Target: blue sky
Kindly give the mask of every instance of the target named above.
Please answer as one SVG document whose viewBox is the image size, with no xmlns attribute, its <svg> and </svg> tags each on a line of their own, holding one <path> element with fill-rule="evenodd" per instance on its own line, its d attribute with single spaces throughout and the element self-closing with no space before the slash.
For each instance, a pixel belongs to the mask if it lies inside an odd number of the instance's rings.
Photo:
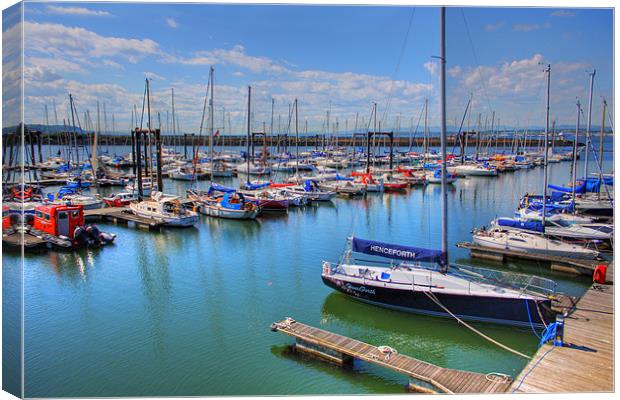
<svg viewBox="0 0 620 400">
<path fill-rule="evenodd" d="M 166 112 L 171 113 L 170 88 L 174 86 L 177 115 L 183 131 L 198 131 L 209 67 L 213 64 L 216 74 L 215 101 L 217 125 L 240 132 L 246 112 L 246 85 L 253 85 L 254 126 L 258 129 L 270 120 L 271 96 L 276 99 L 276 130 L 278 114 L 284 126 L 288 113 L 288 104 L 298 97 L 301 125 L 307 118 L 310 131 L 323 131 L 326 110 L 331 109 L 331 123 L 338 121 L 339 130 L 352 129 L 358 111 L 360 125 L 369 118 L 372 102 L 377 101 L 383 126 L 394 126 L 400 114 L 403 128 L 417 121 L 424 99 L 429 96 L 431 124 L 438 123 L 438 80 L 435 57 L 438 52 L 438 9 L 429 7 L 243 6 L 220 5 L 73 3 L 25 3 L 25 82 L 26 123 L 45 122 L 44 105 L 50 106 L 50 119 L 53 124 L 52 102 L 56 101 L 59 118 L 67 117 L 67 93 L 73 93 L 79 113 L 89 110 L 93 119 L 97 100 L 106 104 L 109 127 L 114 113 L 116 130 L 128 130 L 133 104 L 141 107 L 145 76 L 151 77 L 154 110 L 160 112 L 164 129 Z M 469 96 L 473 95 L 472 120 L 493 110 L 504 125 L 541 126 L 544 122 L 543 62 L 552 64 L 552 116 L 562 124 L 573 124 L 576 95 L 586 102 L 588 70 L 597 69 L 594 115 L 599 119 L 600 95 L 611 101 L 612 63 L 612 13 L 608 10 L 579 10 L 493 8 L 450 8 L 447 13 L 448 89 L 448 116 L 451 126 L 462 114 Z M 11 37 L 5 25 L 4 37 Z"/>
</svg>

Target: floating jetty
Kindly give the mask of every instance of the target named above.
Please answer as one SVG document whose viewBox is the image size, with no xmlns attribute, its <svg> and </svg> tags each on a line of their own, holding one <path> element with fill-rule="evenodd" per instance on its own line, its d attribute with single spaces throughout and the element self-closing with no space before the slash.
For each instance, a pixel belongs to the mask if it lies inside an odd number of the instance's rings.
<svg viewBox="0 0 620 400">
<path fill-rule="evenodd" d="M 456 244 L 457 247 L 462 248 L 469 249 L 471 257 L 502 262 L 508 259 L 518 259 L 537 262 L 541 262 L 549 265 L 551 270 L 556 271 L 577 274 L 592 276 L 596 266 L 603 264 L 608 266 L 609 262 L 602 260 L 590 260 L 548 255 L 537 253 L 487 247 L 468 242 L 461 242 Z M 607 281 L 611 281 L 609 277 Z"/>
<path fill-rule="evenodd" d="M 104 221 L 116 224 L 122 224 L 127 225 L 131 222 L 136 228 L 147 230 L 159 230 L 165 224 L 161 221 L 140 216 L 133 214 L 128 207 L 109 207 L 107 208 L 103 208 L 87 210 L 84 211 L 84 216 L 86 221 Z"/>
<path fill-rule="evenodd" d="M 564 346 L 543 345 L 507 391 L 517 393 L 539 393 L 596 392 L 614 392 L 614 309 L 614 285 L 593 285 L 564 320 Z"/>
<path fill-rule="evenodd" d="M 318 357 L 339 365 L 351 364 L 356 359 L 384 367 L 410 377 L 409 388 L 412 391 L 430 393 L 497 393 L 506 392 L 512 383 L 511 379 L 504 375 L 492 373 L 484 374 L 445 368 L 394 352 L 390 348 L 379 347 L 317 328 L 290 319 L 286 319 L 272 324 L 272 330 L 284 333 L 296 339 L 295 350 Z"/>
</svg>

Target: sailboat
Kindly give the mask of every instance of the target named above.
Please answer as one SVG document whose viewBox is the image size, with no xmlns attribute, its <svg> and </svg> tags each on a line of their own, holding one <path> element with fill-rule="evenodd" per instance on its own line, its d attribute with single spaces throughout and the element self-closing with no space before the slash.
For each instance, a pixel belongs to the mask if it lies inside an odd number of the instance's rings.
<svg viewBox="0 0 620 400">
<path fill-rule="evenodd" d="M 515 325 L 530 325 L 541 326 L 555 317 L 550 307 L 551 298 L 555 285 L 552 281 L 534 276 L 506 273 L 456 265 L 449 265 L 447 250 L 446 126 L 445 105 L 445 7 L 441 7 L 440 19 L 441 45 L 441 126 L 442 250 L 435 250 L 382 242 L 353 237 L 349 238 L 347 249 L 338 263 L 322 262 L 322 280 L 326 285 L 361 301 L 380 306 L 409 312 L 439 316 L 456 316 L 463 319 Z M 376 257 L 372 260 L 355 260 L 355 254 L 364 254 Z"/>
</svg>

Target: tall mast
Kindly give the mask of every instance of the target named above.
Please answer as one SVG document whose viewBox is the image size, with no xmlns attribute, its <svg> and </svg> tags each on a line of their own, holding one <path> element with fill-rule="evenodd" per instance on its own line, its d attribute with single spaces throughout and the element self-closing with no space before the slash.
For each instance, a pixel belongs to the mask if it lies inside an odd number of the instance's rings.
<svg viewBox="0 0 620 400">
<path fill-rule="evenodd" d="M 75 147 L 76 155 L 76 162 L 79 166 L 80 161 L 79 158 L 79 153 L 77 145 L 77 135 L 75 131 L 75 119 L 74 112 L 73 99 L 71 94 L 69 94 L 70 106 L 71 115 L 72 123 L 72 129 L 73 135 L 69 134 L 73 137 Z"/>
<path fill-rule="evenodd" d="M 574 139 L 573 148 L 572 173 L 572 189 L 573 215 L 576 211 L 575 204 L 576 179 L 577 171 L 576 173 L 577 159 L 577 150 L 578 136 L 580 125 L 580 115 L 581 109 L 579 100 L 576 104 L 577 108 L 577 115 L 575 135 Z"/>
<path fill-rule="evenodd" d="M 590 137 L 591 122 L 592 100 L 593 92 L 593 88 L 594 78 L 596 73 L 595 69 L 590 75 L 589 103 L 588 104 L 587 128 L 586 133 L 586 149 L 585 153 L 584 174 L 584 179 L 587 180 L 588 174 L 588 156 L 590 147 L 591 135 Z"/>
<path fill-rule="evenodd" d="M 599 155 L 601 171 L 602 173 L 603 161 L 603 146 L 605 131 L 605 119 L 606 115 L 607 103 L 605 99 L 603 99 L 603 108 L 602 119 L 600 135 L 599 150 Z M 602 176 L 600 179 L 602 183 Z M 599 197 L 600 195 L 600 189 L 599 191 Z"/>
<path fill-rule="evenodd" d="M 92 164 L 93 171 L 97 171 L 98 165 L 98 160 L 97 155 L 98 151 L 97 148 L 98 140 L 98 136 L 100 132 L 100 111 L 99 102 L 97 99 L 97 119 L 96 130 L 94 134 L 93 148 L 92 155 L 91 166 Z"/>
<path fill-rule="evenodd" d="M 213 179 L 214 154 L 213 147 L 214 123 L 214 105 L 213 101 L 214 89 L 214 69 L 212 66 L 210 69 L 210 98 L 209 103 L 210 111 L 209 109 L 210 117 L 210 128 L 209 146 L 210 150 L 211 180 Z M 197 154 L 194 154 L 194 167 L 196 164 Z"/>
<path fill-rule="evenodd" d="M 248 98 L 247 133 L 247 148 L 246 152 L 247 162 L 247 183 L 250 184 L 250 151 L 251 129 L 251 86 L 248 86 Z"/>
<path fill-rule="evenodd" d="M 299 139 L 298 115 L 298 101 L 296 97 L 294 102 L 295 106 L 295 121 L 296 141 L 296 173 L 298 176 L 299 172 L 299 151 L 298 147 Z"/>
<path fill-rule="evenodd" d="M 440 103 L 441 111 L 441 136 L 440 140 L 441 146 L 441 168 L 442 218 L 442 263 L 441 267 L 444 272 L 448 267 L 448 235 L 447 212 L 447 184 L 446 180 L 447 176 L 446 155 L 446 95 L 445 68 L 446 60 L 445 37 L 445 18 L 446 8 L 441 6 L 440 15 L 440 93 L 441 99 Z"/>
<path fill-rule="evenodd" d="M 542 218 L 542 228 L 544 234 L 545 228 L 546 209 L 547 199 L 548 169 L 548 146 L 549 124 L 550 100 L 550 76 L 551 68 L 549 63 L 545 71 L 547 75 L 547 83 L 546 106 L 545 136 L 544 141 L 544 166 L 543 195 Z"/>
<path fill-rule="evenodd" d="M 424 146 L 423 144 L 424 150 L 424 162 L 426 159 L 426 155 L 428 152 L 428 139 L 429 141 L 428 134 L 428 98 L 425 99 L 425 104 L 424 108 L 425 112 L 424 121 Z"/>
</svg>

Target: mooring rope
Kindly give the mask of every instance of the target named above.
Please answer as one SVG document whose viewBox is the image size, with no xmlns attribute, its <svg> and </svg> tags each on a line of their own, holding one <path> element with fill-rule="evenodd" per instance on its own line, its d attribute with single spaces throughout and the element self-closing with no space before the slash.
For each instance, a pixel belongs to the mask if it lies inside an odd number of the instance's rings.
<svg viewBox="0 0 620 400">
<path fill-rule="evenodd" d="M 498 346 L 514 354 L 529 360 L 532 358 L 524 354 L 505 345 L 490 337 L 481 332 L 465 322 L 454 314 L 437 299 L 435 295 L 431 292 L 423 291 L 424 294 L 431 299 L 431 300 L 459 322 L 472 331 L 485 339 Z"/>
</svg>

